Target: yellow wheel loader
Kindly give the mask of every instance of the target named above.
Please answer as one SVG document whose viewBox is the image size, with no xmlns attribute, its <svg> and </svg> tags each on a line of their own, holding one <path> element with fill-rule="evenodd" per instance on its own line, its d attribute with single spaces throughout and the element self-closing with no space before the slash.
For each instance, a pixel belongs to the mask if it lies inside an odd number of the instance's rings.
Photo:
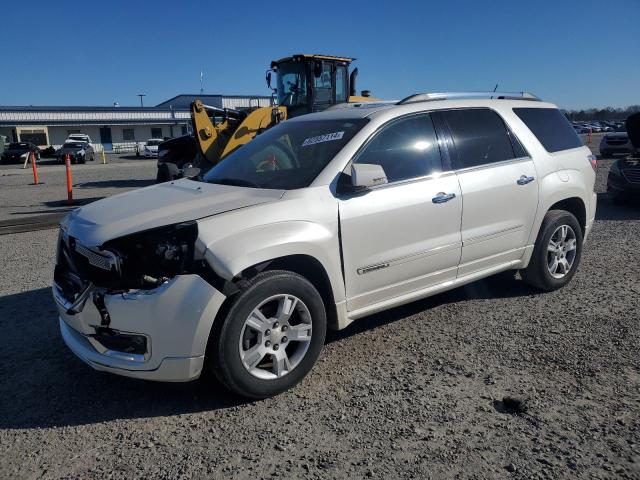
<svg viewBox="0 0 640 480">
<path fill-rule="evenodd" d="M 266 74 L 267 85 L 272 91 L 272 106 L 251 108 L 245 111 L 207 106 L 197 99 L 190 105 L 193 134 L 169 140 L 159 146 L 158 169 L 157 181 L 162 182 L 185 176 L 191 177 L 202 173 L 216 164 L 227 155 L 250 141 L 263 131 L 289 118 L 323 110 L 337 104 L 377 101 L 364 90 L 360 96 L 356 96 L 355 82 L 358 72 L 357 67 L 349 73 L 349 66 L 354 58 L 320 55 L 296 54 L 272 62 Z M 277 85 L 272 87 L 272 73 L 277 77 Z"/>
</svg>

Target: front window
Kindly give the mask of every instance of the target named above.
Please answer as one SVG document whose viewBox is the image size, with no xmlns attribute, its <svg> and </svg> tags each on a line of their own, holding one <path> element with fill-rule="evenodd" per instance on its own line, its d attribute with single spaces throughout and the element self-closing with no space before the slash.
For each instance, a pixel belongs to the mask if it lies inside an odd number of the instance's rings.
<svg viewBox="0 0 640 480">
<path fill-rule="evenodd" d="M 29 148 L 29 144 L 27 143 L 10 143 L 8 147 L 10 149 L 25 149 Z"/>
<path fill-rule="evenodd" d="M 279 65 L 277 72 L 277 92 L 279 105 L 290 107 L 302 106 L 307 104 L 307 95 L 306 74 L 305 63 L 287 63 Z"/>
<path fill-rule="evenodd" d="M 148 145 L 146 146 L 155 146 L 160 144 L 161 142 L 162 144 L 162 140 L 156 139 L 152 140 L 148 140 L 146 144 Z"/>
<path fill-rule="evenodd" d="M 204 180 L 208 183 L 232 185 L 256 188 L 279 189 L 295 189 L 309 186 L 324 168 L 364 125 L 369 120 L 363 119 L 341 119 L 339 120 L 320 120 L 285 122 L 267 131 L 226 157 L 206 174 Z"/>
</svg>

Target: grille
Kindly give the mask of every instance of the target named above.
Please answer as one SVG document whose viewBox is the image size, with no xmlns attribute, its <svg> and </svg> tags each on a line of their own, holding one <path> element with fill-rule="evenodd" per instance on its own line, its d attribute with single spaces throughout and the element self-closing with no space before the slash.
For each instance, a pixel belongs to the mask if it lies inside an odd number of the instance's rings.
<svg viewBox="0 0 640 480">
<path fill-rule="evenodd" d="M 91 265 L 109 271 L 116 266 L 116 259 L 112 256 L 108 256 L 99 254 L 91 250 L 76 242 L 75 247 L 76 252 L 85 257 Z"/>
<path fill-rule="evenodd" d="M 626 179 L 631 183 L 640 183 L 640 169 L 624 169 L 626 170 L 622 170 L 622 172 Z"/>
</svg>

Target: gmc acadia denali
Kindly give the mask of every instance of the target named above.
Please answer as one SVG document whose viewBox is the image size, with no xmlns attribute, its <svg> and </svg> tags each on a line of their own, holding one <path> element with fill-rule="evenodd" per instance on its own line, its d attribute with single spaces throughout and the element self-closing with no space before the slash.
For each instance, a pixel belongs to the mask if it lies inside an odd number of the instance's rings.
<svg viewBox="0 0 640 480">
<path fill-rule="evenodd" d="M 250 398 L 270 397 L 292 387 L 309 372 L 319 356 L 328 327 L 343 329 L 354 320 L 510 269 L 519 269 L 525 281 L 546 292 L 565 286 L 577 272 L 584 243 L 593 224 L 596 207 L 594 188 L 596 160 L 557 108 L 529 94 L 416 94 L 397 103 L 351 104 L 289 120 L 269 130 L 224 159 L 201 178 L 168 182 L 104 199 L 73 211 L 61 223 L 53 285 L 62 337 L 73 352 L 93 368 L 132 377 L 163 381 L 188 381 L 198 378 L 205 368 L 211 370 L 231 391 Z"/>
</svg>

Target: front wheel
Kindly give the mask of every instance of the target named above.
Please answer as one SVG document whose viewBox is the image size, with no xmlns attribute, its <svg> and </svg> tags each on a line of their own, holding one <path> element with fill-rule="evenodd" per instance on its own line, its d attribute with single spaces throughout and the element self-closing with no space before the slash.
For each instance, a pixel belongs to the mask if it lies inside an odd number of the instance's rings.
<svg viewBox="0 0 640 480">
<path fill-rule="evenodd" d="M 575 216 L 569 212 L 561 210 L 550 210 L 544 217 L 529 265 L 525 270 L 521 272 L 524 280 L 531 285 L 542 290 L 551 291 L 561 288 L 570 282 L 577 270 L 581 257 L 583 236 L 581 227 Z"/>
<path fill-rule="evenodd" d="M 222 322 L 212 331 L 207 354 L 207 362 L 209 367 L 228 389 L 243 397 L 258 399 L 276 395 L 294 386 L 308 374 L 319 356 L 326 336 L 326 315 L 323 300 L 313 285 L 302 276 L 289 271 L 268 271 L 255 276 L 235 298 L 224 319 L 215 320 Z"/>
</svg>

